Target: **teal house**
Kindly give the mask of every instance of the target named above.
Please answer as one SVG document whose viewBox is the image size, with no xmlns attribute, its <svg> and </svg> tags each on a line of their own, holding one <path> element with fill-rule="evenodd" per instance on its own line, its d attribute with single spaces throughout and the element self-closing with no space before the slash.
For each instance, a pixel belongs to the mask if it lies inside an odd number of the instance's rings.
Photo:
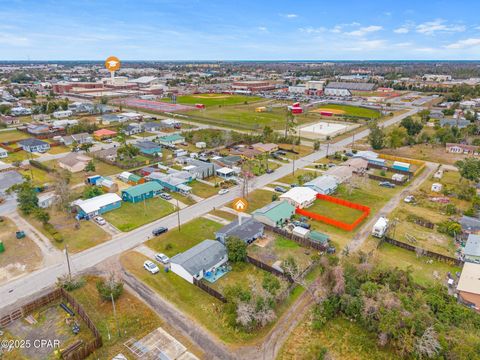
<svg viewBox="0 0 480 360">
<path fill-rule="evenodd" d="M 267 205 L 262 208 L 255 210 L 252 214 L 253 218 L 258 221 L 266 225 L 274 227 L 280 227 L 284 225 L 288 220 L 290 220 L 295 213 L 295 207 L 286 201 L 275 201 Z"/>
<path fill-rule="evenodd" d="M 146 199 L 152 198 L 158 195 L 162 192 L 164 188 L 156 182 L 152 181 L 133 186 L 125 190 L 122 190 L 122 199 L 127 202 L 136 203 L 142 201 Z"/>
<path fill-rule="evenodd" d="M 173 146 L 177 144 L 185 142 L 185 138 L 182 136 L 178 134 L 171 134 L 173 135 L 169 135 L 163 136 L 158 138 L 158 141 L 161 145 L 166 146 Z"/>
</svg>

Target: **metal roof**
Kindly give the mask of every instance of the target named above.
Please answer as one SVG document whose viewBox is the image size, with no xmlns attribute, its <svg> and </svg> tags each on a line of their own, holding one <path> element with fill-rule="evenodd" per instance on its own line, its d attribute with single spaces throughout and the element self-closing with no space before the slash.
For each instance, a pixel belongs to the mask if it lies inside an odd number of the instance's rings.
<svg viewBox="0 0 480 360">
<path fill-rule="evenodd" d="M 232 236 L 237 237 L 243 240 L 247 240 L 251 238 L 260 232 L 263 231 L 264 225 L 258 221 L 252 218 L 246 218 L 244 217 L 239 225 L 239 219 L 237 218 L 224 227 L 217 231 L 217 233 L 225 236 L 226 237 Z"/>
<path fill-rule="evenodd" d="M 466 244 L 464 248 L 464 254 L 468 256 L 480 256 L 480 235 L 470 234 L 469 235 Z"/>
<path fill-rule="evenodd" d="M 457 286 L 457 290 L 471 293 L 476 294 L 480 294 L 480 264 L 466 262 L 463 267 L 460 279 Z"/>
<path fill-rule="evenodd" d="M 186 251 L 171 257 L 170 262 L 181 266 L 192 275 L 196 275 L 202 270 L 207 270 L 218 263 L 227 256 L 227 250 L 225 246 L 218 241 L 211 240 L 207 239 Z"/>
<path fill-rule="evenodd" d="M 143 195 L 152 191 L 154 192 L 161 191 L 163 190 L 163 186 L 162 186 L 158 183 L 154 181 L 150 181 L 142 184 L 136 185 L 122 191 L 122 193 L 126 193 L 131 196 L 134 197 Z"/>
</svg>

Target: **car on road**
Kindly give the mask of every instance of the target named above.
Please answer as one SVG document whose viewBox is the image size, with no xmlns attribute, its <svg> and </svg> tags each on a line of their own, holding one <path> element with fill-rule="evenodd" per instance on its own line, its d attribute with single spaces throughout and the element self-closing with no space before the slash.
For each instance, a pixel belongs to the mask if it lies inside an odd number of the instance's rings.
<svg viewBox="0 0 480 360">
<path fill-rule="evenodd" d="M 106 224 L 106 220 L 102 217 L 100 216 L 96 216 L 94 219 L 94 220 L 98 225 L 102 225 L 102 226 Z"/>
<path fill-rule="evenodd" d="M 268 174 L 270 174 L 274 172 L 274 170 L 272 169 L 267 169 L 266 172 Z"/>
<path fill-rule="evenodd" d="M 390 188 L 395 188 L 395 184 L 392 183 L 387 181 L 382 181 L 384 182 L 379 182 L 379 186 Z"/>
<path fill-rule="evenodd" d="M 155 274 L 159 272 L 159 270 L 158 266 L 153 263 L 152 261 L 148 260 L 146 261 L 145 261 L 143 265 L 144 269 L 151 273 L 151 274 Z"/>
<path fill-rule="evenodd" d="M 166 193 L 162 193 L 159 195 L 162 199 L 167 200 L 171 200 L 172 198 L 172 196 L 170 194 Z"/>
<path fill-rule="evenodd" d="M 404 202 L 407 203 L 414 203 L 415 201 L 415 199 L 413 195 L 407 195 L 409 196 L 405 197 Z"/>
<path fill-rule="evenodd" d="M 276 186 L 274 189 L 276 192 L 283 193 L 287 192 L 288 191 L 284 188 L 280 186 Z"/>
<path fill-rule="evenodd" d="M 222 189 L 218 191 L 218 194 L 221 195 L 227 194 L 229 191 L 228 189 Z"/>
<path fill-rule="evenodd" d="M 162 253 L 156 253 L 154 257 L 156 261 L 157 261 L 163 264 L 168 264 L 170 261 L 169 257 Z"/>
<path fill-rule="evenodd" d="M 168 228 L 164 227 L 160 227 L 155 229 L 152 231 L 152 233 L 154 236 L 158 236 L 168 231 Z"/>
</svg>

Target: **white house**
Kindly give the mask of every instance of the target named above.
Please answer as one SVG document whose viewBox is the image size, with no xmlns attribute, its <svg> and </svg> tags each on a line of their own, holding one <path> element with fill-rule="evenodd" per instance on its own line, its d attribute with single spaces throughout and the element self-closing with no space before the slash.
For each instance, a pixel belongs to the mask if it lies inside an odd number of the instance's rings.
<svg viewBox="0 0 480 360">
<path fill-rule="evenodd" d="M 288 201 L 292 205 L 299 208 L 306 208 L 312 205 L 316 199 L 317 192 L 311 188 L 307 187 L 294 187 L 285 193 L 280 195 L 280 199 Z"/>
<path fill-rule="evenodd" d="M 176 255 L 170 259 L 171 271 L 191 283 L 193 283 L 194 279 L 201 280 L 207 272 L 213 271 L 224 264 L 228 261 L 227 250 L 225 246 L 218 241 L 210 240 L 207 239 L 186 251 Z"/>
<path fill-rule="evenodd" d="M 69 110 L 64 110 L 60 111 L 56 111 L 52 114 L 54 118 L 59 119 L 65 118 L 69 117 L 73 115 L 73 111 Z"/>
<path fill-rule="evenodd" d="M 0 158 L 4 158 L 8 157 L 8 154 L 7 150 L 4 149 L 0 147 Z"/>
</svg>

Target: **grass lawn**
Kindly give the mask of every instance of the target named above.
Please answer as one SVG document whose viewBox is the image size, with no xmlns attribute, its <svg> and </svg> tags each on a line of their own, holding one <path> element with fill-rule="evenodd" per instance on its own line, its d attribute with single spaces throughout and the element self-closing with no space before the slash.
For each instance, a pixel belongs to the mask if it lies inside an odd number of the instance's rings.
<svg viewBox="0 0 480 360">
<path fill-rule="evenodd" d="M 173 199 L 177 199 L 181 202 L 187 205 L 192 205 L 196 203 L 195 200 L 194 200 L 190 197 L 179 194 L 181 193 L 173 192 L 169 192 L 169 195 L 171 195 Z"/>
<path fill-rule="evenodd" d="M 55 228 L 64 238 L 64 242 L 56 242 L 50 234 L 46 231 L 41 223 L 32 217 L 28 217 L 28 221 L 37 229 L 51 240 L 51 243 L 58 248 L 63 250 L 66 243 L 68 246 L 69 252 L 76 253 L 97 245 L 111 239 L 111 236 L 92 221 L 79 221 L 80 228 L 76 228 L 77 221 L 69 214 L 54 209 L 50 209 L 49 212 L 51 218 L 50 222 Z"/>
<path fill-rule="evenodd" d="M 403 157 L 417 159 L 425 161 L 429 161 L 453 165 L 456 161 L 461 160 L 469 156 L 468 155 L 447 153 L 443 145 L 419 144 L 411 146 L 404 146 L 399 148 L 393 149 L 383 149 L 379 151 L 381 153 Z"/>
<path fill-rule="evenodd" d="M 70 148 L 66 146 L 61 145 L 59 146 L 55 146 L 51 147 L 49 151 L 48 150 L 48 154 L 58 154 L 63 153 L 70 152 Z"/>
<path fill-rule="evenodd" d="M 27 169 L 19 169 L 18 171 L 23 175 L 29 176 L 31 179 L 33 176 L 33 181 L 32 181 L 34 185 L 39 186 L 47 183 L 51 183 L 55 181 L 55 174 L 50 174 L 45 171 L 29 165 Z"/>
<path fill-rule="evenodd" d="M 277 360 L 317 359 L 321 348 L 326 348 L 331 356 L 336 359 L 376 360 L 385 359 L 392 359 L 396 358 L 394 354 L 385 349 L 380 348 L 377 344 L 377 340 L 376 336 L 363 329 L 361 326 L 342 317 L 337 317 L 336 319 L 328 321 L 321 330 L 313 330 L 308 314 L 299 325 L 292 332 L 279 353 Z"/>
<path fill-rule="evenodd" d="M 26 232 L 26 237 L 22 239 L 16 239 L 15 234 L 18 229 L 16 225 L 9 219 L 1 216 L 0 221 L 0 242 L 3 242 L 6 251 L 0 254 L 0 284 L 12 278 L 20 275 L 25 272 L 30 272 L 37 269 L 42 264 L 42 253 L 35 243 L 28 237 L 28 232 Z"/>
<path fill-rule="evenodd" d="M 238 216 L 226 211 L 218 210 L 213 210 L 215 211 L 211 211 L 210 214 L 225 219 L 229 221 L 232 221 L 238 218 Z"/>
<path fill-rule="evenodd" d="M 207 198 L 217 194 L 220 188 L 217 188 L 201 182 L 195 180 L 188 184 L 192 189 L 192 193 L 197 196 L 204 198 Z"/>
<path fill-rule="evenodd" d="M 7 131 L 0 131 L 0 142 L 18 141 L 24 139 L 32 137 L 23 132 L 16 130 L 9 130 Z"/>
<path fill-rule="evenodd" d="M 99 278 L 93 277 L 86 277 L 87 281 L 86 285 L 79 289 L 72 291 L 71 293 L 84 309 L 96 326 L 102 336 L 103 342 L 103 346 L 90 357 L 97 359 L 110 359 L 119 353 L 122 353 L 130 358 L 133 358 L 131 353 L 124 347 L 124 342 L 131 338 L 139 339 L 146 335 L 160 326 L 185 345 L 189 351 L 193 351 L 198 354 L 199 349 L 193 349 L 186 339 L 172 329 L 169 324 L 161 320 L 154 311 L 149 308 L 144 302 L 126 290 L 123 293 L 115 303 L 117 318 L 122 336 L 118 336 L 117 324 L 114 315 L 111 301 L 103 301 L 99 296 L 95 285 Z"/>
<path fill-rule="evenodd" d="M 366 108 L 355 106 L 335 104 L 324 104 L 314 109 L 333 109 L 343 111 L 345 115 L 359 117 L 372 118 L 376 119 L 380 117 L 380 113 L 378 111 Z"/>
<path fill-rule="evenodd" d="M 251 213 L 251 212 L 264 206 L 272 202 L 272 197 L 275 193 L 271 191 L 258 189 L 251 192 L 250 192 L 246 198 L 247 202 L 248 200 L 248 205 L 247 212 Z M 226 206 L 232 207 L 231 203 Z M 275 194 L 279 195 L 281 194 L 277 193 Z"/>
<path fill-rule="evenodd" d="M 307 174 L 311 175 L 312 179 L 313 179 L 321 175 L 321 172 L 313 171 L 311 170 L 299 169 L 297 170 L 296 170 L 294 174 L 290 173 L 290 174 L 277 180 L 276 182 L 279 182 L 287 184 L 298 184 L 299 182 L 298 176 L 303 176 Z"/>
<path fill-rule="evenodd" d="M 311 206 L 306 210 L 308 211 L 329 217 L 336 220 L 342 221 L 349 224 L 352 223 L 364 213 L 362 211 L 354 209 L 331 202 L 317 199 L 312 206 Z"/>
<path fill-rule="evenodd" d="M 159 135 L 154 133 L 153 133 L 145 131 L 137 134 L 134 135 L 137 137 L 149 137 Z"/>
<path fill-rule="evenodd" d="M 248 247 L 248 254 L 253 257 L 272 266 L 277 261 L 282 261 L 286 259 L 290 256 L 293 256 L 301 269 L 306 269 L 311 262 L 311 257 L 315 254 L 315 250 L 311 249 L 306 249 L 295 242 L 291 240 L 275 234 L 266 233 L 271 240 L 266 246 L 262 247 L 255 242 Z"/>
<path fill-rule="evenodd" d="M 34 159 L 38 157 L 36 154 L 30 154 L 27 152 L 23 150 L 16 152 L 10 152 L 8 153 L 8 157 L 0 160 L 7 163 L 11 163 L 19 161 L 20 162 L 25 160 Z"/>
<path fill-rule="evenodd" d="M 201 103 L 199 104 L 204 104 L 207 108 L 212 107 L 219 107 L 223 106 L 240 104 L 256 102 L 263 99 L 261 97 L 251 96 L 236 95 L 222 94 L 212 94 L 208 93 L 206 94 L 199 94 L 180 96 L 177 97 L 177 104 L 193 105 Z M 161 100 L 165 102 L 170 102 L 170 98 L 165 98 Z"/>
<path fill-rule="evenodd" d="M 104 218 L 114 226 L 120 230 L 126 232 L 130 231 L 141 226 L 159 219 L 172 213 L 175 211 L 175 207 L 167 201 L 157 197 L 157 198 L 148 199 L 144 202 L 134 203 L 126 202 L 122 202 L 122 206 L 118 209 L 109 212 L 104 214 Z"/>
<path fill-rule="evenodd" d="M 297 159 L 303 157 L 312 153 L 313 152 L 313 148 L 309 146 L 302 145 L 282 144 L 278 144 L 281 149 L 293 150 L 298 153 L 297 154 L 291 153 L 293 152 L 289 152 L 284 156 L 290 159 L 296 158 Z"/>
<path fill-rule="evenodd" d="M 214 239 L 214 235 L 215 231 L 219 230 L 223 225 L 208 219 L 202 218 L 198 218 L 181 225 L 179 232 L 177 228 L 171 229 L 167 232 L 150 240 L 145 244 L 158 252 L 163 252 L 169 257 L 185 251 L 206 239 Z"/>
<path fill-rule="evenodd" d="M 412 275 L 415 281 L 422 285 L 426 285 L 437 282 L 438 283 L 444 283 L 445 281 L 447 272 L 454 274 L 462 269 L 461 268 L 427 257 L 417 257 L 416 253 L 403 249 L 387 243 L 382 243 L 382 244 L 375 253 L 375 257 L 377 257 L 380 263 L 389 267 L 397 267 L 401 269 L 405 269 L 410 268 L 412 271 Z M 435 272 L 438 276 L 438 279 L 435 278 Z"/>
</svg>

